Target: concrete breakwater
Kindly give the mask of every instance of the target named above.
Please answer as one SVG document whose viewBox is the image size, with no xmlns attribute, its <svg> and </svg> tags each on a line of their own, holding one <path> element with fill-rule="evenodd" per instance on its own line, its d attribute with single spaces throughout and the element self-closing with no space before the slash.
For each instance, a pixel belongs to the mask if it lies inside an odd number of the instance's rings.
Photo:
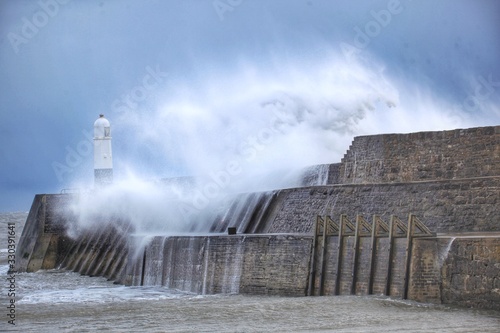
<svg viewBox="0 0 500 333">
<path fill-rule="evenodd" d="M 500 309 L 500 194 L 500 126 L 485 128 L 400 135 L 383 135 L 355 138 L 353 144 L 341 163 L 311 169 L 324 173 L 316 176 L 308 174 L 309 179 L 328 179 L 327 185 L 302 187 L 242 195 L 229 205 L 225 214 L 208 221 L 211 233 L 182 235 L 140 235 L 127 220 L 104 219 L 72 239 L 67 233 L 68 228 L 77 222 L 69 207 L 78 200 L 78 194 L 36 195 L 18 248 L 17 263 L 19 271 L 35 271 L 41 269 L 64 268 L 85 274 L 102 276 L 127 285 L 160 285 L 201 294 L 222 293 L 242 293 L 297 296 L 304 295 L 382 294 L 421 301 Z M 226 235 L 227 227 L 236 227 L 236 235 Z"/>
</svg>

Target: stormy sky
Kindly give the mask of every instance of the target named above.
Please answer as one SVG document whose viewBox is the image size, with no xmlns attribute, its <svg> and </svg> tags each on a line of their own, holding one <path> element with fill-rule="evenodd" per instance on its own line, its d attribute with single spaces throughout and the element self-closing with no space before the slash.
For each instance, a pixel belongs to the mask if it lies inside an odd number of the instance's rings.
<svg viewBox="0 0 500 333">
<path fill-rule="evenodd" d="M 93 186 L 92 125 L 100 113 L 105 114 L 112 127 L 115 179 L 132 174 L 149 179 L 211 173 L 230 168 L 232 162 L 238 160 L 244 173 L 256 177 L 267 172 L 316 164 L 338 162 L 355 135 L 449 129 L 500 124 L 500 1 L 433 0 L 336 1 L 324 0 L 42 0 L 38 1 L 2 0 L 0 6 L 0 94 L 1 110 L 0 133 L 0 211 L 28 210 L 35 193 L 57 193 L 65 188 Z"/>
</svg>

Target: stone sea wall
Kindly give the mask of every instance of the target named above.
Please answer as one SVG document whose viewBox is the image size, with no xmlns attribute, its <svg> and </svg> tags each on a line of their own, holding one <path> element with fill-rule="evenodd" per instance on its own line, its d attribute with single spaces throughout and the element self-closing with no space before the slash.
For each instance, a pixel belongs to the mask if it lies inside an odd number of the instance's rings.
<svg viewBox="0 0 500 333">
<path fill-rule="evenodd" d="M 500 175 L 500 126 L 485 127 L 433 132 L 424 132 L 405 134 L 387 134 L 356 137 L 343 158 L 341 163 L 330 169 L 328 184 L 405 182 L 483 177 Z"/>
<path fill-rule="evenodd" d="M 409 298 L 423 302 L 454 304 L 467 307 L 474 307 L 500 309 L 500 233 L 480 234 L 468 234 L 425 239 L 420 239 L 415 242 L 413 250 L 415 259 L 412 265 L 412 280 L 410 281 Z"/>
<path fill-rule="evenodd" d="M 62 268 L 93 276 L 98 275 L 126 285 L 160 285 L 202 294 L 223 293 L 240 293 L 297 296 L 304 295 L 382 294 L 421 301 L 500 309 L 500 126 L 460 130 L 357 137 L 340 163 L 310 168 L 302 187 L 241 195 L 231 203 L 221 219 L 207 221 L 213 234 L 181 236 L 155 235 L 140 239 L 133 235 L 133 227 L 122 221 L 101 221 L 93 230 L 82 230 L 71 237 L 66 231 L 77 222 L 69 207 L 79 196 L 70 194 L 36 195 L 17 249 L 17 270 L 30 272 L 42 269 Z M 340 232 L 318 237 L 315 231 L 318 216 L 329 216 L 339 227 L 342 213 L 354 222 L 358 213 L 368 221 L 375 215 L 386 222 L 394 215 L 404 220 L 413 213 L 430 231 L 412 243 L 402 235 L 395 237 L 346 234 L 341 241 Z M 236 227 L 237 235 L 223 235 L 229 227 Z"/>
<path fill-rule="evenodd" d="M 128 268 L 124 282 L 128 285 L 158 285 L 199 294 L 234 293 L 292 296 L 304 296 L 306 291 L 312 238 L 301 235 L 239 235 L 219 236 L 196 236 L 154 237 L 139 254 L 129 256 Z"/>
<path fill-rule="evenodd" d="M 327 215 L 338 217 L 340 213 L 347 212 L 353 218 L 357 213 L 368 217 L 375 214 L 387 217 L 393 214 L 399 216 L 406 216 L 410 213 L 417 215 L 431 231 L 439 233 L 448 232 L 471 231 L 500 231 L 500 186 L 500 177 L 486 177 L 469 180 L 453 180 L 432 182 L 402 183 L 391 184 L 343 185 L 322 186 L 281 190 L 278 194 L 277 201 L 281 202 L 280 209 L 273 212 L 272 218 L 261 232 L 292 232 L 311 233 L 316 215 Z"/>
<path fill-rule="evenodd" d="M 500 309 L 500 234 L 493 237 L 485 237 L 483 235 L 476 237 L 457 238 L 452 241 L 447 258 L 442 267 L 442 303 L 451 303 L 469 307 L 475 307 Z"/>
</svg>

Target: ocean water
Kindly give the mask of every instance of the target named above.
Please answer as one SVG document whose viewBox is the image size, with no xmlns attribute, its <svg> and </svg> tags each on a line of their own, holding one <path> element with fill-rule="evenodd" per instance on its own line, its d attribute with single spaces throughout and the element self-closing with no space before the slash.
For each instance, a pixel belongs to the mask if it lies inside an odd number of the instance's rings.
<svg viewBox="0 0 500 333">
<path fill-rule="evenodd" d="M 10 282 L 8 273 L 7 256 L 8 223 L 15 224 L 16 238 L 20 236 L 28 213 L 1 213 L 0 218 L 0 325 L 0 331 L 39 332 L 190 332 L 483 332 L 500 332 L 500 312 L 403 301 L 380 296 L 298 297 L 273 297 L 223 294 L 219 295 L 197 295 L 159 287 L 128 287 L 117 285 L 103 278 L 82 276 L 73 272 L 54 270 L 15 274 L 15 297 L 9 297 Z M 9 323 L 10 303 L 13 298 L 15 302 L 15 326 Z"/>
</svg>

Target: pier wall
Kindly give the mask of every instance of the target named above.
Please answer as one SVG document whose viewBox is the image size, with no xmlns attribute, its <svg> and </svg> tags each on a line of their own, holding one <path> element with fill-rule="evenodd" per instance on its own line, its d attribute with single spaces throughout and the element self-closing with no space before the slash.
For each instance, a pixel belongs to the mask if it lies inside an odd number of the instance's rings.
<svg viewBox="0 0 500 333">
<path fill-rule="evenodd" d="M 389 134 L 361 136 L 355 138 L 341 162 L 330 168 L 328 184 L 332 184 L 405 182 L 483 177 L 500 175 L 500 126 L 483 127 L 432 132 L 423 132 L 404 134 Z"/>
<path fill-rule="evenodd" d="M 469 307 L 475 307 L 500 309 L 500 235 L 493 237 L 487 237 L 481 236 L 457 238 L 452 241 L 448 255 L 445 260 L 441 270 L 442 280 L 442 303 L 451 303 Z"/>
<path fill-rule="evenodd" d="M 500 234 L 470 234 L 424 239 L 420 239 L 416 241 L 413 248 L 415 259 L 412 263 L 412 277 L 409 290 L 409 298 L 423 302 L 454 304 L 467 307 L 500 309 Z"/>
<path fill-rule="evenodd" d="M 154 237 L 139 256 L 129 256 L 129 269 L 124 282 L 128 285 L 159 285 L 200 294 L 233 293 L 292 296 L 304 296 L 307 287 L 308 265 L 310 258 L 311 237 L 300 235 L 237 235 L 219 236 L 204 236 Z"/>
<path fill-rule="evenodd" d="M 34 201 L 31 216 L 21 238 L 18 254 L 22 259 L 18 263 L 17 270 L 30 272 L 45 269 L 63 268 L 91 276 L 103 276 L 118 283 L 128 285 L 163 286 L 200 294 L 237 293 L 296 296 L 313 295 L 365 295 L 372 294 L 403 298 L 406 290 L 408 298 L 418 301 L 500 309 L 500 232 L 474 233 L 474 236 L 427 236 L 413 241 L 408 284 L 405 288 L 406 259 L 408 244 L 406 238 L 396 238 L 376 237 L 373 250 L 369 237 L 360 237 L 355 248 L 356 236 L 346 235 L 339 246 L 339 236 L 327 236 L 324 255 L 320 255 L 321 245 L 313 246 L 314 236 L 309 233 L 254 234 L 181 236 L 158 236 L 140 240 L 130 236 L 129 226 L 103 223 L 101 227 L 83 232 L 76 240 L 67 236 L 64 225 L 67 207 L 74 198 L 69 195 L 38 195 Z"/>
<path fill-rule="evenodd" d="M 17 250 L 17 270 L 32 272 L 41 269 L 63 268 L 91 276 L 104 276 L 118 283 L 129 285 L 159 285 L 202 294 L 221 293 L 241 293 L 295 296 L 310 295 L 382 294 L 421 301 L 500 309 L 500 223 L 500 126 L 460 130 L 357 137 L 340 163 L 311 168 L 306 184 L 320 183 L 328 185 L 309 186 L 258 193 L 243 194 L 231 204 L 226 213 L 208 222 L 212 234 L 167 237 L 159 235 L 149 238 L 137 239 L 132 226 L 123 221 L 100 221 L 95 228 L 70 235 L 66 232 L 77 222 L 69 207 L 79 196 L 70 194 L 36 195 Z M 412 213 L 433 233 L 409 243 L 407 238 L 372 237 L 347 234 L 343 236 L 328 234 L 321 246 L 314 229 L 318 216 L 329 216 L 338 223 L 342 214 L 347 214 L 353 222 L 358 214 L 368 219 L 376 215 L 387 222 L 394 215 L 404 219 Z M 225 235 L 228 227 L 236 227 L 237 235 Z"/>
<path fill-rule="evenodd" d="M 266 226 L 262 231 L 272 233 L 280 232 L 301 233 L 310 233 L 316 215 L 327 215 L 338 216 L 340 212 L 346 212 L 368 216 L 375 214 L 388 217 L 392 214 L 400 216 L 406 216 L 410 213 L 417 215 L 434 232 L 442 233 L 447 232 L 482 231 L 486 232 L 495 231 L 500 231 L 500 209 L 500 175 L 481 178 L 405 183 L 357 184 L 308 187 L 282 190 L 278 193 L 276 200 L 280 202 L 280 206 L 273 212 L 271 220 L 267 221 Z"/>
</svg>

